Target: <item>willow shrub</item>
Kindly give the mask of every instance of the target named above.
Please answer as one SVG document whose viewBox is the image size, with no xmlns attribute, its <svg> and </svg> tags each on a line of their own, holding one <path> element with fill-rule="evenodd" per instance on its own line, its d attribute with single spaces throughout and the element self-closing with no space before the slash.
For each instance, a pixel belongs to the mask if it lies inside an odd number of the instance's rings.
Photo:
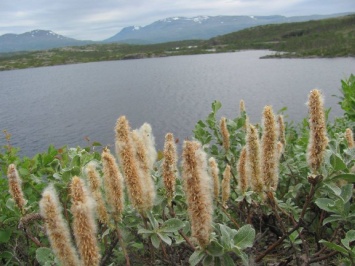
<svg viewBox="0 0 355 266">
<path fill-rule="evenodd" d="M 349 148 L 345 136 L 346 128 L 354 128 L 355 122 L 350 119 L 350 109 L 344 109 L 346 117 L 337 118 L 333 121 L 325 121 L 329 142 L 326 148 L 324 159 L 316 175 L 312 175 L 307 162 L 307 148 L 309 140 L 309 123 L 307 118 L 297 125 L 290 122 L 285 123 L 285 144 L 279 160 L 277 188 L 257 193 L 248 188 L 241 190 L 238 163 L 242 149 L 246 144 L 247 122 L 247 108 L 243 107 L 239 115 L 234 118 L 223 118 L 223 124 L 217 118 L 222 103 L 215 101 L 207 118 L 198 122 L 193 130 L 194 138 L 200 142 L 208 158 L 214 157 L 219 169 L 218 176 L 221 183 L 227 164 L 231 173 L 229 199 L 222 203 L 220 193 L 214 192 L 213 214 L 208 244 L 199 245 L 192 237 L 191 223 L 183 180 L 180 167 L 176 170 L 177 176 L 173 194 L 167 197 L 162 174 L 164 165 L 160 154 L 152 172 L 156 194 L 154 205 L 151 210 L 140 213 L 134 209 L 126 193 L 122 220 L 103 223 L 97 221 L 97 239 L 102 265 L 198 265 L 243 265 L 282 261 L 297 264 L 323 261 L 337 263 L 341 261 L 346 265 L 355 265 L 355 226 L 355 211 L 353 187 L 355 180 L 355 148 Z M 49 184 L 53 184 L 63 210 L 63 217 L 71 227 L 73 221 L 69 188 L 72 178 L 77 175 L 86 180 L 85 167 L 93 162 L 102 177 L 101 150 L 100 143 L 90 143 L 86 148 L 49 147 L 47 152 L 37 154 L 32 158 L 19 158 L 16 148 L 12 147 L 9 134 L 5 132 L 7 143 L 2 149 L 0 160 L 2 175 L 0 179 L 0 265 L 59 265 L 60 261 L 52 250 L 44 228 L 43 218 L 39 213 L 39 203 L 43 191 Z M 26 203 L 23 213 L 19 210 L 8 192 L 7 167 L 14 163 L 23 182 L 22 187 Z M 255 125 L 261 138 L 263 132 L 261 126 Z M 343 89 L 343 101 L 348 98 Z M 230 140 L 226 146 L 226 135 Z M 286 107 L 279 112 L 286 112 Z"/>
</svg>

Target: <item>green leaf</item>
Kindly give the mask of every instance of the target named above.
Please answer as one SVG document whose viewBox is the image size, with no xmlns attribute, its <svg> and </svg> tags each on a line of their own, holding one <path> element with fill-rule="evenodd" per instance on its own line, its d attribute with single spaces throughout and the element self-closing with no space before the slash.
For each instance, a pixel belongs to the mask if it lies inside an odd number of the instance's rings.
<svg viewBox="0 0 355 266">
<path fill-rule="evenodd" d="M 49 262 L 52 262 L 54 260 L 54 256 L 50 248 L 41 247 L 36 250 L 36 258 L 40 265 L 45 265 Z"/>
<path fill-rule="evenodd" d="M 247 254 L 239 249 L 240 248 L 234 247 L 232 251 L 239 257 L 242 259 L 244 265 L 249 265 L 249 259 Z"/>
<path fill-rule="evenodd" d="M 341 188 L 341 192 L 340 196 L 343 200 L 345 204 L 346 203 L 352 198 L 353 190 L 353 186 L 352 184 L 348 184 L 346 185 Z"/>
<path fill-rule="evenodd" d="M 323 220 L 323 225 L 325 225 L 325 224 L 337 221 L 341 221 L 342 220 L 342 216 L 341 215 L 333 214 L 332 215 L 328 217 Z"/>
<path fill-rule="evenodd" d="M 4 243 L 8 242 L 11 236 L 12 232 L 11 230 L 1 230 L 0 233 L 0 243 Z"/>
<path fill-rule="evenodd" d="M 223 260 L 223 265 L 226 266 L 234 266 L 235 264 L 235 263 L 231 257 L 227 254 L 224 254 L 222 258 Z"/>
<path fill-rule="evenodd" d="M 94 142 L 91 144 L 93 147 L 98 146 L 102 146 L 102 144 L 98 142 Z"/>
<path fill-rule="evenodd" d="M 245 225 L 239 229 L 237 233 L 234 238 L 234 245 L 238 247 L 238 248 L 242 250 L 251 246 L 252 248 L 255 237 L 255 231 L 252 227 L 252 226 L 248 224 L 249 225 Z"/>
<path fill-rule="evenodd" d="M 172 240 L 171 239 L 167 234 L 162 232 L 159 232 L 157 233 L 161 240 L 162 240 L 167 244 L 170 246 L 172 244 Z"/>
<path fill-rule="evenodd" d="M 207 255 L 204 259 L 202 263 L 203 265 L 204 266 L 213 266 L 214 264 L 214 257 L 210 255 Z"/>
<path fill-rule="evenodd" d="M 341 192 L 341 189 L 337 186 L 334 184 L 325 184 L 325 186 L 331 190 L 336 196 L 340 196 Z"/>
<path fill-rule="evenodd" d="M 334 180 L 338 179 L 342 179 L 349 182 L 354 183 L 355 183 L 355 175 L 353 174 L 342 174 L 340 175 L 334 176 L 330 179 Z"/>
<path fill-rule="evenodd" d="M 220 102 L 215 100 L 212 104 L 212 109 L 215 114 L 221 107 L 222 106 Z"/>
<path fill-rule="evenodd" d="M 221 224 L 219 224 L 220 229 L 221 233 L 221 244 L 228 249 L 231 248 L 231 244 L 232 240 L 237 233 L 237 230 L 232 229 L 225 225 Z"/>
<path fill-rule="evenodd" d="M 147 216 L 149 220 L 152 227 L 156 230 L 158 229 L 159 225 L 158 221 L 157 221 L 150 211 L 148 211 L 147 214 Z"/>
<path fill-rule="evenodd" d="M 327 247 L 336 251 L 343 253 L 343 254 L 347 255 L 348 253 L 346 249 L 338 245 L 331 242 L 326 241 L 324 240 L 320 240 L 319 243 L 321 243 L 325 245 Z"/>
<path fill-rule="evenodd" d="M 343 239 L 341 239 L 341 243 L 348 249 L 351 250 L 349 243 L 353 241 L 355 241 L 355 230 L 351 230 L 347 232 L 345 238 Z"/>
<path fill-rule="evenodd" d="M 159 229 L 159 231 L 164 232 L 176 232 L 182 228 L 184 227 L 184 223 L 180 220 L 176 218 L 172 218 L 164 222 L 162 226 Z"/>
<path fill-rule="evenodd" d="M 141 228 L 138 230 L 138 234 L 153 234 L 154 232 L 154 231 L 143 228 Z"/>
<path fill-rule="evenodd" d="M 194 266 L 196 265 L 204 258 L 205 254 L 202 250 L 195 250 L 193 254 L 190 256 L 189 261 L 190 266 Z"/>
<path fill-rule="evenodd" d="M 343 170 L 347 168 L 346 165 L 341 158 L 334 154 L 332 154 L 330 158 L 330 162 L 334 170 L 335 171 L 339 171 Z"/>
<path fill-rule="evenodd" d="M 153 245 L 156 249 L 158 249 L 160 245 L 160 239 L 158 235 L 156 234 L 152 234 L 151 237 L 151 241 Z"/>
<path fill-rule="evenodd" d="M 207 253 L 215 257 L 223 255 L 224 251 L 223 247 L 217 242 L 213 240 L 207 247 L 206 249 Z"/>
<path fill-rule="evenodd" d="M 336 203 L 332 200 L 327 198 L 318 198 L 315 202 L 315 203 L 319 208 L 324 210 L 328 212 L 334 212 L 334 209 L 330 208 L 330 206 L 334 206 L 335 204 Z"/>
</svg>

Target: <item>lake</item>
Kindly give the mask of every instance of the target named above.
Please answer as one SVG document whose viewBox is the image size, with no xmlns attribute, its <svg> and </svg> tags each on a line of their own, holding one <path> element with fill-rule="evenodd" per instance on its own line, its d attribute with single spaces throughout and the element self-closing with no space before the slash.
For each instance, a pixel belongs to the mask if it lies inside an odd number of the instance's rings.
<svg viewBox="0 0 355 266">
<path fill-rule="evenodd" d="M 181 140 L 192 136 L 192 131 L 197 121 L 206 117 L 211 109 L 211 103 L 215 100 L 222 101 L 222 107 L 218 115 L 233 118 L 239 114 L 239 100 L 244 99 L 247 111 L 253 123 L 260 123 L 262 109 L 266 105 L 272 105 L 275 111 L 287 106 L 287 120 L 299 121 L 307 115 L 306 101 L 309 91 L 314 88 L 320 88 L 325 96 L 325 105 L 332 108 L 331 117 L 340 116 L 342 112 L 333 94 L 339 95 L 340 80 L 346 78 L 355 71 L 355 58 L 315 59 L 259 59 L 261 56 L 272 53 L 268 51 L 244 51 L 231 53 L 184 56 L 123 61 L 101 62 L 17 70 L 0 72 L 0 129 L 5 130 L 12 134 L 11 143 L 15 146 L 21 148 L 21 155 L 32 156 L 36 153 L 46 150 L 50 143 L 58 147 L 65 145 L 74 146 L 86 146 L 84 138 L 88 136 L 90 140 L 114 147 L 114 128 L 117 118 L 122 115 L 126 115 L 133 129 L 146 122 L 151 123 L 159 150 L 163 147 L 165 133 L 171 132 Z M 1 145 L 5 145 L 5 138 L 1 136 Z"/>
</svg>

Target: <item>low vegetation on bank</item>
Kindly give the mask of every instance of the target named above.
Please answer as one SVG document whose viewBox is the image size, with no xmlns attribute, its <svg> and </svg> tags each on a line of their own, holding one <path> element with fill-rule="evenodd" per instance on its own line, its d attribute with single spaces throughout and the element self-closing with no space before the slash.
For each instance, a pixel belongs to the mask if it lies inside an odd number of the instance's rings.
<svg viewBox="0 0 355 266">
<path fill-rule="evenodd" d="M 195 127 L 193 140 L 184 140 L 181 154 L 177 154 L 178 142 L 170 132 L 166 134 L 164 150 L 156 152 L 152 129 L 148 123 L 133 131 L 125 115 L 119 118 L 115 127 L 117 145 L 111 150 L 95 142 L 84 148 L 49 147 L 47 152 L 39 153 L 32 158 L 17 156 L 18 149 L 12 146 L 10 133 L 5 131 L 6 143 L 0 154 L 1 177 L 0 182 L 0 265 L 236 265 L 261 265 L 277 263 L 283 265 L 309 265 L 320 262 L 330 265 L 355 265 L 355 207 L 354 203 L 355 161 L 355 146 L 353 132 L 355 128 L 355 76 L 351 75 L 348 80 L 343 80 L 340 101 L 344 116 L 328 122 L 328 110 L 324 110 L 322 93 L 313 89 L 308 96 L 309 117 L 297 125 L 284 121 L 283 113 L 275 113 L 271 106 L 264 106 L 260 124 L 249 124 L 247 107 L 240 101 L 240 114 L 234 118 L 217 118 L 221 103 L 215 101 L 207 118 L 198 122 Z"/>
<path fill-rule="evenodd" d="M 355 30 L 353 25 L 355 24 L 355 14 L 342 17 L 313 21 L 294 23 L 274 24 L 255 27 L 229 34 L 213 38 L 209 40 L 195 40 L 174 42 L 149 45 L 131 45 L 115 43 L 109 44 L 96 44 L 79 47 L 70 47 L 54 49 L 44 51 L 26 52 L 4 54 L 0 54 L 0 70 L 20 69 L 34 67 L 91 62 L 115 60 L 158 57 L 178 55 L 202 54 L 224 52 L 232 52 L 243 49 L 268 49 L 279 52 L 270 57 L 342 57 L 355 55 Z"/>
</svg>

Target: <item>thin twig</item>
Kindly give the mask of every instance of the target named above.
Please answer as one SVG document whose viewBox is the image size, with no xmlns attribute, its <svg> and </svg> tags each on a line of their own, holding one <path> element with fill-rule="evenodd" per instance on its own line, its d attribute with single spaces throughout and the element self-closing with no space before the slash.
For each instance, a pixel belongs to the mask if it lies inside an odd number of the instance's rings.
<svg viewBox="0 0 355 266">
<path fill-rule="evenodd" d="M 278 246 L 290 235 L 295 231 L 299 229 L 303 222 L 303 217 L 305 216 L 307 209 L 311 202 L 316 190 L 316 185 L 321 181 L 323 177 L 320 175 L 314 178 L 309 176 L 308 180 L 311 185 L 311 188 L 305 202 L 300 215 L 298 223 L 288 232 L 285 234 L 270 246 L 260 255 L 256 258 L 255 262 L 257 263 L 259 262 L 268 254 Z"/>
</svg>

